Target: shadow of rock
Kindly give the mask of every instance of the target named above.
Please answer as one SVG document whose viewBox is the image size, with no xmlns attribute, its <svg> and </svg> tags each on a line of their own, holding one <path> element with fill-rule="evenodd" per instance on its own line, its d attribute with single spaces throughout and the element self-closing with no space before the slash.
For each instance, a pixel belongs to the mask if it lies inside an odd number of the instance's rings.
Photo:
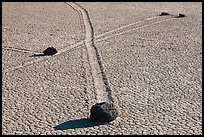
<svg viewBox="0 0 204 137">
<path fill-rule="evenodd" d="M 55 130 L 65 130 L 69 129 L 82 128 L 92 127 L 95 126 L 107 124 L 107 122 L 102 122 L 92 121 L 88 119 L 84 118 L 80 119 L 72 120 L 70 120 L 60 124 L 54 127 Z"/>
</svg>

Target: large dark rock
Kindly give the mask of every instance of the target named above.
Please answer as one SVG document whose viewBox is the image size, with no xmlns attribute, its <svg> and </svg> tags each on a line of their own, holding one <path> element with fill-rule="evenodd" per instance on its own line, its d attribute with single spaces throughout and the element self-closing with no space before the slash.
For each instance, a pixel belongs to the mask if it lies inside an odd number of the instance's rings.
<svg viewBox="0 0 204 137">
<path fill-rule="evenodd" d="M 103 103 L 97 103 L 94 105 L 93 105 L 91 109 L 90 120 L 104 122 L 108 122 L 112 121 L 116 119 L 118 115 L 118 112 L 115 107 L 113 103 L 101 102 Z"/>
<path fill-rule="evenodd" d="M 53 47 L 48 47 L 47 49 L 42 52 L 46 55 L 53 55 L 57 53 L 57 50 Z"/>
</svg>

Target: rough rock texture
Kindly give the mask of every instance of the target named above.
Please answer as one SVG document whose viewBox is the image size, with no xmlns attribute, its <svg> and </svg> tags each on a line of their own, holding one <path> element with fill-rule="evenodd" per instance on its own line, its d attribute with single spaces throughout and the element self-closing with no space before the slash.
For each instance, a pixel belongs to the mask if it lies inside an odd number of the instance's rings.
<svg viewBox="0 0 204 137">
<path fill-rule="evenodd" d="M 96 103 L 96 104 L 92 106 L 91 111 L 90 120 L 105 122 L 109 122 L 115 120 L 117 118 L 118 114 L 118 112 L 115 107 L 114 104 L 105 102 L 101 102 L 103 103 Z"/>
<path fill-rule="evenodd" d="M 53 47 L 48 47 L 47 49 L 42 52 L 46 55 L 53 55 L 57 53 L 57 50 Z"/>
</svg>

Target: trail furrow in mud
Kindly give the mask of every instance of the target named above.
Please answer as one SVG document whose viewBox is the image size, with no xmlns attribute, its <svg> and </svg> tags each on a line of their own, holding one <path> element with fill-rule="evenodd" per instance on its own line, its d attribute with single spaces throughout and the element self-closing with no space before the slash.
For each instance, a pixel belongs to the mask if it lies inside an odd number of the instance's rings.
<svg viewBox="0 0 204 137">
<path fill-rule="evenodd" d="M 2 49 L 6 50 L 10 50 L 18 52 L 32 53 L 40 54 L 38 53 L 40 52 L 34 51 L 33 51 L 25 49 L 18 48 L 10 47 L 2 47 Z"/>
<path fill-rule="evenodd" d="M 107 78 L 105 74 L 104 69 L 102 65 L 101 58 L 98 52 L 96 47 L 95 47 L 93 39 L 94 39 L 94 34 L 92 26 L 88 13 L 84 8 L 79 5 L 75 3 L 66 3 L 69 5 L 73 8 L 81 13 L 81 17 L 84 25 L 85 35 L 85 40 L 84 38 L 86 48 L 87 50 L 88 58 L 91 68 L 92 75 L 96 94 L 97 102 L 102 102 L 104 101 L 109 102 L 113 102 L 111 94 L 111 90 L 109 85 L 108 82 Z"/>
<path fill-rule="evenodd" d="M 154 17 L 146 19 L 143 21 L 141 21 L 127 25 L 117 28 L 107 32 L 101 34 L 95 37 L 95 41 L 96 43 L 104 40 L 112 38 L 117 36 L 122 35 L 129 32 L 134 31 L 138 29 L 140 29 L 151 26 L 161 23 L 165 22 L 171 19 L 172 18 L 167 17 L 163 17 L 157 16 L 158 17 Z"/>
<path fill-rule="evenodd" d="M 115 32 L 123 30 L 123 29 L 127 29 L 132 26 L 137 25 L 144 22 L 144 21 L 156 19 L 160 16 L 154 16 L 156 17 L 152 17 L 142 20 L 129 24 L 116 28 L 111 30 L 98 35 L 98 36 L 93 37 L 96 38 L 100 38 L 104 36 L 106 36 L 112 33 L 116 33 Z"/>
</svg>

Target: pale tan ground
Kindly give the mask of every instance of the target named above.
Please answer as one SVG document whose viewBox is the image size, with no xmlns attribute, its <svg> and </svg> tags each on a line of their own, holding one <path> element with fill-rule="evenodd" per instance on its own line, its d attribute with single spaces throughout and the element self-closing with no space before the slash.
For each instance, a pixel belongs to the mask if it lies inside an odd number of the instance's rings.
<svg viewBox="0 0 204 137">
<path fill-rule="evenodd" d="M 95 43 L 101 57 L 105 72 L 112 90 L 112 95 L 115 100 L 115 104 L 119 111 L 119 117 L 108 125 L 90 123 L 84 118 L 89 118 L 91 106 L 96 102 L 96 98 L 88 60 L 84 43 L 72 49 L 68 49 L 70 45 L 78 43 L 84 39 L 83 20 L 80 19 L 79 13 L 65 3 L 3 3 L 2 32 L 2 115 L 2 134 L 90 134 L 180 134 L 184 135 L 189 134 L 202 134 L 202 44 L 202 3 L 128 3 L 84 3 L 80 2 L 79 4 L 88 11 L 93 27 L 95 37 L 104 33 L 135 22 L 141 21 L 140 29 L 136 27 L 130 31 L 125 33 L 126 29 L 123 29 L 121 35 L 116 31 L 111 34 L 110 38 L 105 36 L 101 37 L 101 41 Z M 175 14 L 183 13 L 188 16 L 185 18 L 174 18 L 164 21 L 166 17 L 158 18 L 162 22 L 155 24 L 145 24 L 145 19 L 157 16 L 163 11 Z M 52 56 L 29 57 L 32 53 L 41 52 L 48 46 L 53 46 L 65 52 Z M 55 130 L 54 126 L 61 126 L 63 130 Z M 142 25 L 143 21 L 146 26 Z"/>
</svg>

